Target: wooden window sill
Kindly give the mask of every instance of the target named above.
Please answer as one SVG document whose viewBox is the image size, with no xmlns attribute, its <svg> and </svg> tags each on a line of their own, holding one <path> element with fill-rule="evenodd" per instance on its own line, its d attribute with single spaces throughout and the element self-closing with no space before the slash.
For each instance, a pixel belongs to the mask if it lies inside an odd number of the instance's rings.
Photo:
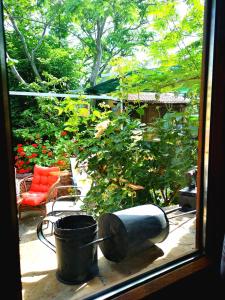
<svg viewBox="0 0 225 300">
<path fill-rule="evenodd" d="M 118 296 L 121 292 L 131 299 L 140 299 L 145 295 L 152 293 L 163 287 L 184 277 L 206 266 L 207 260 L 202 258 L 195 261 L 192 257 L 196 256 L 196 226 L 195 215 L 187 215 L 177 218 L 171 219 L 171 224 L 170 233 L 164 242 L 145 249 L 137 255 L 120 263 L 115 263 L 107 260 L 98 248 L 98 257 L 99 275 L 88 282 L 83 284 L 70 286 L 58 282 L 55 276 L 57 265 L 56 255 L 38 240 L 36 234 L 36 227 L 38 222 L 41 217 L 37 215 L 31 218 L 24 215 L 20 224 L 20 240 L 21 269 L 23 292 L 27 299 L 38 299 L 42 298 L 49 300 L 61 294 L 63 299 L 63 295 L 67 295 L 69 299 L 97 299 L 101 293 L 101 299 L 107 299 L 108 292 L 119 299 L 124 296 Z M 177 260 L 182 261 L 185 255 L 189 257 L 187 265 L 178 264 L 179 270 L 171 271 L 167 266 L 167 274 L 163 271 L 167 265 L 172 264 Z M 133 292 L 140 294 L 140 298 L 133 297 Z M 154 277 L 161 275 L 158 279 Z M 142 288 L 137 286 L 143 284 Z M 54 237 L 52 236 L 52 240 L 54 243 Z M 141 282 L 137 281 L 141 278 Z M 129 283 L 127 289 L 126 284 Z M 44 292 L 48 290 L 47 294 Z"/>
<path fill-rule="evenodd" d="M 126 299 L 127 300 L 133 300 L 133 299 L 137 300 L 142 299 L 161 290 L 166 287 L 179 281 L 197 272 L 205 269 L 211 265 L 211 261 L 205 256 L 203 256 L 196 259 L 196 260 L 167 273 L 157 278 L 143 284 L 126 292 L 125 292 L 119 296 L 113 298 L 113 299 L 118 300 Z"/>
</svg>

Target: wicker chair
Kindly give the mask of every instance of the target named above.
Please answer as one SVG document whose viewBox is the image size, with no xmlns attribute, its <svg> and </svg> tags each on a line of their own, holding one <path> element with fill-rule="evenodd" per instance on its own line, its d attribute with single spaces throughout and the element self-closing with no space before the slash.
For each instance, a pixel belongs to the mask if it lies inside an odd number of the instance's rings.
<svg viewBox="0 0 225 300">
<path fill-rule="evenodd" d="M 17 203 L 19 218 L 21 221 L 21 213 L 27 211 L 40 211 L 45 216 L 47 212 L 46 207 L 46 203 L 56 198 L 57 194 L 55 188 L 59 184 L 60 178 L 60 169 L 57 167 L 46 167 L 35 165 L 34 167 L 34 171 L 33 175 L 26 177 L 20 181 L 21 193 L 17 197 Z"/>
</svg>

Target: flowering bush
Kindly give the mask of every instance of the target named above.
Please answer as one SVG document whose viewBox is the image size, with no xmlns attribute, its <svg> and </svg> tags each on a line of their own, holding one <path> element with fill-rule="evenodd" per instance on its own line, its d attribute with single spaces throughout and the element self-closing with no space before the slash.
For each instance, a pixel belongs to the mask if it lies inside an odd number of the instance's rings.
<svg viewBox="0 0 225 300">
<path fill-rule="evenodd" d="M 15 164 L 17 171 L 17 173 L 24 174 L 24 173 L 28 173 L 32 171 L 32 168 L 30 160 L 31 158 L 36 157 L 34 156 L 38 154 L 33 153 L 29 158 L 28 155 L 26 153 L 22 144 L 18 144 L 16 148 L 17 154 L 15 157 Z"/>
<path fill-rule="evenodd" d="M 177 192 L 180 188 L 186 184 L 185 173 L 196 164 L 197 144 L 196 136 L 197 132 L 197 118 L 188 112 L 168 112 L 164 117 L 157 119 L 149 127 L 132 117 L 129 108 L 121 114 L 116 113 L 106 107 L 102 106 L 101 112 L 95 108 L 84 117 L 78 110 L 74 110 L 75 104 L 71 99 L 73 105 L 69 105 L 65 100 L 66 110 L 71 107 L 70 115 L 66 124 L 69 131 L 76 132 L 77 141 L 74 145 L 74 151 L 78 165 L 87 162 L 87 167 L 86 172 L 91 177 L 92 185 L 85 198 L 85 208 L 90 214 L 94 214 L 96 217 L 105 212 L 111 212 L 134 206 L 152 202 L 161 206 L 168 205 L 175 203 Z"/>
<path fill-rule="evenodd" d="M 20 105 L 22 100 L 24 104 L 18 106 L 20 110 L 14 115 L 13 122 L 13 136 L 14 146 L 15 166 L 18 173 L 23 173 L 32 172 L 34 164 L 39 164 L 45 166 L 50 166 L 55 165 L 60 166 L 61 170 L 67 169 L 69 165 L 69 158 L 72 154 L 73 135 L 64 129 L 64 125 L 65 119 L 63 115 L 59 116 L 56 115 L 56 107 L 60 100 L 52 97 L 31 97 L 28 102 L 26 97 L 20 99 Z"/>
<path fill-rule="evenodd" d="M 27 142 L 23 144 L 18 144 L 15 148 L 15 164 L 17 171 L 17 173 L 22 174 L 32 172 L 35 164 L 38 164 L 44 166 L 59 166 L 61 170 L 66 170 L 69 166 L 69 158 L 72 154 L 74 141 L 68 135 L 66 131 L 62 131 L 56 135 L 56 139 L 51 142 L 47 140 L 44 141 L 39 137 L 35 143 L 31 143 Z"/>
</svg>

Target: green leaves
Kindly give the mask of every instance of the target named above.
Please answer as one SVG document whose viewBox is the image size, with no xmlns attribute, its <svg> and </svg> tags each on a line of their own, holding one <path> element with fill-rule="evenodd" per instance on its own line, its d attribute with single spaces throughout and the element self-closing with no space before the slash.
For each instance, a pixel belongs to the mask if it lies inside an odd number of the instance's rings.
<svg viewBox="0 0 225 300">
<path fill-rule="evenodd" d="M 159 205 L 168 205 L 175 201 L 178 189 L 184 186 L 186 182 L 185 173 L 191 168 L 196 165 L 197 146 L 196 133 L 195 129 L 198 121 L 197 115 L 194 113 L 192 105 L 188 108 L 186 112 L 169 112 L 162 118 L 158 119 L 148 127 L 137 119 L 131 117 L 129 109 L 121 114 L 116 114 L 104 105 L 105 110 L 101 111 L 96 108 L 90 111 L 90 114 L 84 117 L 78 114 L 74 109 L 68 112 L 69 118 L 66 125 L 70 124 L 70 131 L 75 133 L 76 137 L 76 142 L 73 149 L 78 161 L 78 164 L 82 165 L 84 160 L 88 162 L 87 174 L 92 178 L 93 185 L 87 196 L 85 203 L 85 208 L 91 213 L 97 216 L 103 212 L 113 211 L 145 203 L 153 202 Z M 75 115 L 76 122 L 72 123 Z"/>
<path fill-rule="evenodd" d="M 203 18 L 204 7 L 201 0 L 179 1 L 172 0 L 168 1 L 157 0 L 153 1 L 95 0 L 63 1 L 39 1 L 34 3 L 24 0 L 15 1 L 5 0 L 7 6 L 21 34 L 6 25 L 7 49 L 10 55 L 9 66 L 15 65 L 21 76 L 28 84 L 33 82 L 39 85 L 39 89 L 66 91 L 86 88 L 104 80 L 114 69 L 112 62 L 116 60 L 117 66 L 124 59 L 123 75 L 120 72 L 120 89 L 125 85 L 137 90 L 150 90 L 155 92 L 178 91 L 186 90 L 190 93 L 199 93 L 200 73 L 202 52 Z M 14 88 L 21 88 L 16 80 L 10 72 L 10 86 Z M 127 79 L 123 76 L 128 71 L 139 71 L 132 79 Z M 33 64 L 34 63 L 41 78 L 34 74 Z M 7 14 L 6 21 L 10 24 L 10 19 Z M 143 52 L 144 59 L 140 58 Z M 19 62 L 14 64 L 14 59 Z M 129 70 L 125 70 L 129 64 Z"/>
<path fill-rule="evenodd" d="M 109 210 L 124 208 L 149 201 L 162 205 L 171 203 L 175 197 L 177 189 L 185 183 L 184 175 L 188 168 L 196 164 L 198 120 L 198 104 L 200 81 L 202 49 L 203 7 L 200 0 L 176 1 L 144 0 L 78 0 L 52 1 L 4 0 L 7 6 L 6 25 L 7 49 L 10 58 L 8 62 L 9 68 L 15 67 L 22 78 L 27 82 L 26 89 L 38 91 L 52 91 L 82 93 L 87 87 L 110 78 L 112 86 L 110 92 L 115 88 L 114 95 L 124 102 L 127 110 L 120 114 L 119 106 L 114 114 L 105 103 L 94 108 L 90 104 L 90 100 L 85 96 L 75 100 L 70 98 L 60 101 L 50 98 L 29 98 L 12 99 L 12 113 L 15 139 L 30 143 L 35 140 L 38 134 L 43 142 L 49 143 L 49 148 L 54 147 L 58 157 L 65 151 L 69 154 L 77 155 L 78 161 L 88 160 L 88 172 L 95 182 L 87 198 L 88 204 L 96 204 L 96 214 Z M 126 101 L 128 93 L 144 91 L 186 93 L 192 99 L 191 104 L 184 113 L 168 113 L 162 118 L 157 120 L 148 128 L 130 115 L 143 116 L 144 106 L 138 102 L 131 108 Z M 21 86 L 11 72 L 10 76 L 10 89 L 21 89 Z M 67 130 L 71 140 L 58 136 L 63 129 Z M 144 190 L 135 190 L 134 186 L 143 186 Z M 143 54 L 143 58 L 136 58 L 137 54 Z"/>
</svg>

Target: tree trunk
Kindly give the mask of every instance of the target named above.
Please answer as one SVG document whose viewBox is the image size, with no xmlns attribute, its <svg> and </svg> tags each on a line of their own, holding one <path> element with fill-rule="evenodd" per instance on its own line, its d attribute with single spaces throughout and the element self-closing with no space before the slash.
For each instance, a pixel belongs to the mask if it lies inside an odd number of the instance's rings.
<svg viewBox="0 0 225 300">
<path fill-rule="evenodd" d="M 14 65 L 10 64 L 10 66 L 9 66 L 12 73 L 18 81 L 22 84 L 27 86 L 28 85 L 27 83 L 22 77 L 19 73 L 17 69 Z M 6 53 L 7 57 L 8 61 L 9 60 L 11 59 L 8 54 L 9 53 Z"/>
<path fill-rule="evenodd" d="M 97 30 L 96 45 L 96 53 L 93 66 L 92 69 L 91 75 L 89 81 L 91 86 L 93 87 L 96 83 L 96 81 L 100 71 L 102 60 L 102 41 L 101 41 L 105 24 L 106 20 L 106 18 L 102 19 L 104 20 L 98 20 L 97 25 Z"/>
<path fill-rule="evenodd" d="M 37 79 L 41 81 L 42 80 L 38 70 L 35 63 L 35 59 L 34 54 L 37 49 L 38 49 L 42 42 L 46 33 L 47 25 L 48 27 L 49 23 L 46 23 L 44 27 L 42 35 L 37 44 L 36 48 L 32 50 L 32 52 L 31 54 L 29 50 L 24 36 L 20 30 L 19 29 L 15 19 L 11 13 L 10 12 L 6 4 L 4 2 L 4 7 L 14 29 L 18 35 L 22 44 L 24 48 L 25 54 L 27 58 L 31 65 L 31 67 Z M 16 76 L 15 70 L 13 70 L 13 71 Z"/>
</svg>

